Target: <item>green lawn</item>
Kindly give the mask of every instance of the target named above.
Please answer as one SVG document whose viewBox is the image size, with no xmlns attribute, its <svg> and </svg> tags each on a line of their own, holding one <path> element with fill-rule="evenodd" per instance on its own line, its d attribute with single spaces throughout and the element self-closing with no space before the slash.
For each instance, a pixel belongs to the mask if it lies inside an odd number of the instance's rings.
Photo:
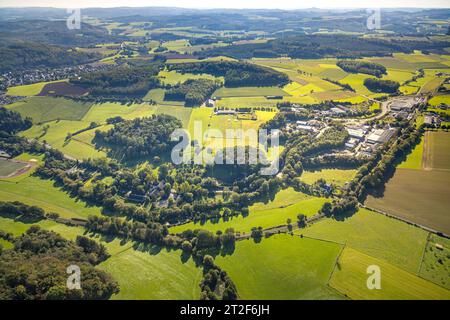
<svg viewBox="0 0 450 320">
<path fill-rule="evenodd" d="M 308 239 L 301 239 L 300 237 L 283 234 L 264 239 L 256 245 L 252 240 L 237 241 L 234 253 L 230 256 L 217 256 L 215 260 L 218 265 L 229 274 L 236 286 L 241 299 L 251 299 L 260 300 L 273 299 L 277 300 L 282 299 L 292 300 L 303 299 L 338 299 L 342 298 L 339 294 L 330 289 L 326 284 L 334 266 L 337 257 L 341 249 L 340 245 L 328 242 Z"/>
<path fill-rule="evenodd" d="M 323 170 L 311 171 L 304 171 L 300 178 L 301 181 L 308 184 L 312 184 L 318 180 L 323 179 L 329 183 L 332 183 L 341 186 L 353 179 L 356 174 L 356 170 L 329 169 L 328 169 L 321 169 Z"/>
<path fill-rule="evenodd" d="M 399 164 L 397 168 L 414 169 L 418 169 L 418 170 L 422 169 L 422 162 L 424 146 L 424 138 L 422 138 L 420 143 L 415 146 L 411 153 L 407 156 L 406 160 Z"/>
<path fill-rule="evenodd" d="M 362 208 L 356 214 L 342 221 L 331 219 L 324 219 L 304 229 L 300 229 L 295 232 L 310 237 L 344 243 L 351 247 L 364 253 L 388 262 L 411 272 L 417 273 L 420 267 L 422 254 L 426 244 L 427 232 L 423 230 L 400 221 Z"/>
<path fill-rule="evenodd" d="M 53 182 L 49 180 L 44 180 L 37 177 L 32 177 L 30 176 L 17 183 L 2 181 L 0 181 L 0 201 L 20 201 L 26 204 L 39 206 L 47 212 L 54 212 L 59 213 L 61 217 L 68 218 L 87 218 L 88 215 L 100 215 L 100 207 L 90 206 L 81 201 L 71 197 L 63 191 L 53 186 Z"/>
<path fill-rule="evenodd" d="M 46 122 L 60 119 L 61 120 L 81 120 L 91 107 L 92 103 L 86 103 L 76 102 L 72 100 L 62 98 L 44 97 L 31 97 L 24 100 L 16 102 L 7 106 L 8 108 L 18 112 L 24 117 L 31 117 L 34 123 Z"/>
<path fill-rule="evenodd" d="M 224 97 L 244 97 L 273 96 L 285 96 L 290 95 L 278 87 L 245 87 L 229 88 L 223 87 L 216 90 L 211 96 Z"/>
<path fill-rule="evenodd" d="M 274 204 L 269 202 L 267 205 L 260 204 L 256 204 L 250 207 L 249 215 L 245 217 L 241 215 L 236 217 L 232 217 L 225 221 L 221 218 L 218 222 L 209 220 L 204 223 L 196 222 L 198 223 L 190 222 L 190 223 L 170 228 L 170 233 L 179 233 L 188 229 L 204 229 L 212 231 L 222 230 L 223 231 L 228 228 L 234 228 L 237 232 L 247 233 L 251 231 L 252 227 L 259 227 L 268 228 L 282 225 L 286 225 L 288 217 L 294 222 L 297 221 L 297 215 L 301 213 L 310 216 L 314 215 L 320 210 L 327 199 L 310 196 L 298 193 L 298 199 L 289 198 L 285 200 L 276 200 Z"/>
<path fill-rule="evenodd" d="M 450 299 L 450 291 L 436 285 L 413 274 L 396 267 L 384 261 L 372 257 L 350 248 L 345 248 L 337 266 L 330 281 L 330 285 L 340 292 L 353 299 L 360 299 L 364 300 L 381 299 L 385 300 L 394 299 L 406 300 L 421 299 L 439 300 L 440 299 Z M 372 265 L 379 266 L 381 273 L 381 289 L 373 289 L 371 290 L 367 288 L 367 280 L 369 276 L 366 269 Z"/>
<path fill-rule="evenodd" d="M 430 234 L 420 271 L 420 276 L 450 290 L 450 240 L 446 238 L 440 237 L 434 234 Z M 444 249 L 437 248 L 436 245 L 441 245 Z"/>
<path fill-rule="evenodd" d="M 111 274 L 118 282 L 120 286 L 120 292 L 111 299 L 135 300 L 148 299 L 152 300 L 161 299 L 176 299 L 197 300 L 200 296 L 200 289 L 199 285 L 202 278 L 202 270 L 196 267 L 194 263 L 191 259 L 186 262 L 181 262 L 181 250 L 171 251 L 164 249 L 156 253 L 151 253 L 147 251 L 139 251 L 129 248 L 117 253 L 104 262 L 99 265 L 99 268 Z"/>
</svg>

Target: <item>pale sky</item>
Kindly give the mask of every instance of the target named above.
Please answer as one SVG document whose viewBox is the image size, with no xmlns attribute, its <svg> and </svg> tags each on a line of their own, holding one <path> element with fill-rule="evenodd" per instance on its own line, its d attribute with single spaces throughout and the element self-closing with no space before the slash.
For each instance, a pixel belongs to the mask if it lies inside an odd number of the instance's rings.
<svg viewBox="0 0 450 320">
<path fill-rule="evenodd" d="M 171 7 L 194 8 L 267 8 L 296 9 L 316 7 L 319 8 L 365 8 L 369 7 L 386 8 L 391 7 L 402 8 L 407 7 L 450 8 L 450 0 L 375 0 L 371 1 L 351 0 L 311 0 L 307 1 L 283 0 L 203 0 L 73 0 L 69 1 L 61 0 L 0 0 L 0 7 L 46 7 L 69 8 L 102 7 L 145 7 L 156 6 Z"/>
</svg>

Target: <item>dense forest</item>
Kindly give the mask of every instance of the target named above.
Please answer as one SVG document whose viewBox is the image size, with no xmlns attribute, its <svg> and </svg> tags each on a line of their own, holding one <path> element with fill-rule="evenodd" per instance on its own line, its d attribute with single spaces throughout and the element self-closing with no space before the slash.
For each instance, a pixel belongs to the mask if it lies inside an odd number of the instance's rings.
<svg viewBox="0 0 450 320">
<path fill-rule="evenodd" d="M 364 84 L 367 88 L 373 92 L 393 93 L 397 92 L 400 85 L 398 82 L 390 80 L 384 80 L 369 78 L 368 78 L 364 80 Z"/>
<path fill-rule="evenodd" d="M 123 66 L 110 70 L 82 74 L 79 78 L 73 78 L 69 81 L 74 84 L 89 88 L 91 95 L 99 96 L 122 95 L 143 96 L 151 89 L 156 87 L 159 85 L 159 81 L 156 77 L 161 67 L 159 63 L 157 63 L 146 66 L 136 67 Z"/>
<path fill-rule="evenodd" d="M 109 299 L 111 295 L 119 291 L 118 285 L 109 274 L 94 268 L 94 266 L 109 257 L 104 246 L 98 244 L 94 241 L 79 235 L 74 243 L 51 231 L 42 230 L 39 226 L 31 226 L 26 232 L 17 238 L 12 239 L 15 248 L 8 250 L 0 250 L 0 300 L 45 300 L 82 299 Z M 66 271 L 69 265 L 77 265 L 80 269 L 82 276 L 81 289 L 69 290 L 66 284 L 68 275 Z"/>
<path fill-rule="evenodd" d="M 68 51 L 66 48 L 34 42 L 14 41 L 0 41 L 0 72 L 23 70 L 34 68 L 54 68 L 64 66 L 72 66 L 89 62 L 99 59 L 100 55 L 93 53 L 87 53 L 75 51 L 74 50 Z"/>
<path fill-rule="evenodd" d="M 168 64 L 168 70 L 175 70 L 181 73 L 205 74 L 210 74 L 218 77 L 223 76 L 225 80 L 225 86 L 228 87 L 251 86 L 282 86 L 290 82 L 287 75 L 268 68 L 255 65 L 250 63 L 229 61 L 222 61 L 218 62 L 185 63 L 181 64 Z"/>
<path fill-rule="evenodd" d="M 195 53 L 201 57 L 207 57 L 224 55 L 239 59 L 248 59 L 256 57 L 267 58 L 278 57 L 287 55 L 292 58 L 314 59 L 326 57 L 351 58 L 358 58 L 366 56 L 389 56 L 396 52 L 411 52 L 415 49 L 428 50 L 441 50 L 449 44 L 444 41 L 417 41 L 395 40 L 369 39 L 346 35 L 297 35 L 284 38 L 279 38 L 263 43 L 243 44 L 220 47 L 197 52 Z"/>
<path fill-rule="evenodd" d="M 166 90 L 164 98 L 165 100 L 178 101 L 185 101 L 185 106 L 196 106 L 200 105 L 218 88 L 222 85 L 221 82 L 207 79 L 190 79 L 181 84 L 176 85 Z"/>
<path fill-rule="evenodd" d="M 381 77 L 383 74 L 387 74 L 387 70 L 386 69 L 383 65 L 375 63 L 363 61 L 353 61 L 347 60 L 349 61 L 338 61 L 337 64 L 341 69 L 350 73 L 361 73 L 373 75 L 377 77 Z"/>
<path fill-rule="evenodd" d="M 135 159 L 141 157 L 161 155 L 168 151 L 173 144 L 171 141 L 170 136 L 175 129 L 183 127 L 181 121 L 172 116 L 166 115 L 152 115 L 151 117 L 143 118 L 139 118 L 123 121 L 115 124 L 113 128 L 108 131 L 104 132 L 97 130 L 95 134 L 95 141 L 99 144 L 104 144 L 110 147 L 113 153 L 125 159 Z"/>
</svg>

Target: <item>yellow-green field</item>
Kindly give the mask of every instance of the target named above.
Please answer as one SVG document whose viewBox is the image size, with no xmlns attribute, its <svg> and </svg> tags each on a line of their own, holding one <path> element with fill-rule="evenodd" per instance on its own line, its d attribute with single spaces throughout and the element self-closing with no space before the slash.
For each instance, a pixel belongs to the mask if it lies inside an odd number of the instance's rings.
<svg viewBox="0 0 450 320">
<path fill-rule="evenodd" d="M 326 182 L 335 184 L 339 186 L 343 186 L 347 182 L 351 181 L 356 174 L 356 170 L 329 169 L 322 169 L 315 171 L 304 171 L 300 178 L 301 181 L 308 184 L 312 184 L 320 179 L 324 179 Z"/>
<path fill-rule="evenodd" d="M 350 248 L 345 248 L 339 259 L 338 265 L 335 269 L 329 285 L 352 299 L 363 300 L 409 300 L 422 299 L 429 300 L 450 299 L 450 291 L 447 290 L 429 281 L 423 279 L 413 274 L 396 267 L 386 262 L 372 257 Z M 381 273 L 381 289 L 368 289 L 367 284 L 367 280 L 370 274 L 366 273 L 369 266 L 379 266 Z"/>
</svg>

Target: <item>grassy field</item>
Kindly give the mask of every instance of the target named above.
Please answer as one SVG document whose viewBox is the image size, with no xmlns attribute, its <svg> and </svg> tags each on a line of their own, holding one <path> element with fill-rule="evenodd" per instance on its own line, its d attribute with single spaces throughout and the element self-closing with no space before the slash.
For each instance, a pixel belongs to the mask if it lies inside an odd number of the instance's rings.
<svg viewBox="0 0 450 320">
<path fill-rule="evenodd" d="M 435 96 L 431 98 L 428 102 L 431 106 L 438 106 L 442 104 L 449 105 L 450 105 L 450 95 L 438 95 L 440 96 Z"/>
<path fill-rule="evenodd" d="M 329 169 L 328 169 L 321 169 L 323 170 L 311 171 L 304 171 L 300 178 L 301 181 L 308 184 L 312 184 L 320 179 L 324 179 L 328 183 L 332 183 L 341 186 L 353 179 L 356 174 L 356 170 Z"/>
<path fill-rule="evenodd" d="M 285 96 L 289 94 L 278 87 L 245 87 L 229 88 L 223 87 L 216 90 L 212 95 L 218 97 L 244 97 L 273 96 Z"/>
<path fill-rule="evenodd" d="M 411 272 L 417 273 L 419 269 L 424 248 L 426 244 L 427 232 L 419 228 L 407 224 L 395 219 L 361 208 L 356 214 L 343 220 L 327 219 L 322 220 L 304 229 L 295 230 L 297 234 L 302 234 L 306 236 L 321 239 L 342 243 L 346 243 L 348 247 L 351 247 L 371 256 L 381 259 Z"/>
<path fill-rule="evenodd" d="M 425 139 L 424 154 L 425 152 L 424 165 L 424 169 L 442 169 L 446 170 L 450 169 L 450 132 L 438 131 L 429 132 L 426 132 Z"/>
<path fill-rule="evenodd" d="M 196 268 L 192 260 L 181 262 L 181 251 L 154 250 L 150 251 L 143 248 L 135 247 L 132 242 L 124 242 L 118 239 L 111 240 L 96 236 L 93 238 L 105 245 L 111 257 L 100 264 L 98 268 L 109 272 L 120 285 L 120 292 L 111 299 L 198 299 L 200 294 L 201 268 Z M 73 240 L 79 235 L 86 235 L 83 227 L 72 227 L 47 220 L 36 222 L 41 228 L 59 233 L 66 239 Z M 12 233 L 15 237 L 25 232 L 32 224 L 24 223 L 0 216 L 0 230 Z M 0 242 L 4 247 L 8 249 L 8 244 Z"/>
<path fill-rule="evenodd" d="M 341 256 L 330 281 L 330 286 L 349 297 L 353 299 L 361 299 L 365 300 L 380 299 L 384 300 L 393 299 L 407 300 L 420 299 L 429 299 L 433 300 L 444 299 L 450 299 L 450 291 L 436 285 L 413 274 L 396 267 L 386 262 L 372 257 L 350 248 L 345 248 Z M 371 290 L 367 288 L 367 280 L 369 276 L 366 269 L 371 265 L 375 265 L 379 267 L 381 271 L 381 289 L 373 289 Z"/>
<path fill-rule="evenodd" d="M 7 176 L 13 173 L 26 166 L 26 164 L 22 163 L 14 162 L 2 159 L 0 159 L 0 176 Z"/>
<path fill-rule="evenodd" d="M 415 146 L 411 153 L 407 156 L 406 160 L 401 163 L 397 166 L 397 168 L 410 169 L 422 169 L 422 160 L 423 156 L 424 144 L 425 139 L 423 137 L 421 141 L 421 142 Z"/>
<path fill-rule="evenodd" d="M 63 82 L 60 80 L 56 80 L 58 81 L 42 82 L 36 83 L 28 85 L 25 85 L 10 87 L 7 90 L 7 95 L 16 96 L 31 96 L 38 95 L 46 84 L 58 82 Z"/>
<path fill-rule="evenodd" d="M 118 282 L 120 286 L 120 292 L 111 299 L 129 300 L 144 299 L 175 299 L 197 300 L 200 296 L 200 289 L 199 285 L 202 277 L 202 270 L 196 267 L 194 263 L 191 259 L 183 263 L 180 258 L 181 254 L 181 250 L 173 251 L 167 251 L 163 249 L 159 252 L 151 252 L 147 249 L 141 251 L 130 248 L 117 253 L 104 262 L 99 265 L 99 268 L 111 274 Z"/>
<path fill-rule="evenodd" d="M 175 71 L 170 71 L 164 70 L 166 71 L 160 71 L 158 75 L 162 83 L 167 84 L 174 85 L 179 83 L 183 83 L 188 80 L 191 79 L 203 79 L 218 80 L 222 82 L 224 81 L 223 77 L 216 77 L 212 75 L 208 74 L 194 74 L 186 73 L 182 74 Z"/>
<path fill-rule="evenodd" d="M 100 207 L 90 206 L 81 201 L 71 197 L 63 191 L 53 186 L 53 182 L 49 180 L 44 180 L 37 177 L 28 177 L 17 183 L 2 181 L 0 181 L 0 201 L 20 201 L 26 204 L 39 206 L 47 212 L 57 212 L 61 217 L 68 218 L 87 218 L 88 215 L 100 215 Z"/>
<path fill-rule="evenodd" d="M 304 194 L 295 192 L 291 188 L 285 191 L 281 191 L 272 202 L 266 204 L 258 203 L 250 207 L 250 211 L 247 217 L 240 216 L 230 218 L 226 221 L 222 219 L 218 220 L 194 223 L 194 222 L 170 228 L 170 233 L 178 233 L 188 229 L 204 229 L 212 231 L 222 230 L 223 231 L 228 228 L 233 228 L 237 231 L 244 233 L 250 232 L 252 227 L 259 227 L 268 228 L 286 224 L 287 219 L 290 218 L 294 224 L 297 219 L 297 215 L 301 213 L 310 216 L 316 214 L 328 199 L 309 196 Z"/>
<path fill-rule="evenodd" d="M 369 196 L 365 202 L 367 206 L 390 213 L 409 220 L 432 228 L 445 233 L 450 234 L 450 221 L 448 218 L 448 208 L 450 207 L 449 188 L 450 171 L 433 170 L 431 171 L 408 169 L 398 169 L 393 178 L 388 181 L 383 196 L 379 197 Z"/>
<path fill-rule="evenodd" d="M 430 234 L 428 241 L 419 275 L 424 278 L 433 282 L 450 290 L 450 240 L 446 238 L 440 237 L 434 234 Z M 442 249 L 437 248 L 436 245 L 440 245 L 444 248 Z"/>
<path fill-rule="evenodd" d="M 62 98 L 42 97 L 31 97 L 24 100 L 8 105 L 8 108 L 18 112 L 24 117 L 28 117 L 32 118 L 34 123 L 38 123 L 58 120 L 81 120 L 91 107 L 92 103 L 82 103 Z"/>
<path fill-rule="evenodd" d="M 327 242 L 301 238 L 287 235 L 275 235 L 256 244 L 251 240 L 240 241 L 236 243 L 235 252 L 230 256 L 216 256 L 216 263 L 227 272 L 234 281 L 241 299 L 294 299 L 341 299 L 341 296 L 329 288 L 326 284 L 337 257 L 341 249 L 340 245 Z"/>
</svg>

